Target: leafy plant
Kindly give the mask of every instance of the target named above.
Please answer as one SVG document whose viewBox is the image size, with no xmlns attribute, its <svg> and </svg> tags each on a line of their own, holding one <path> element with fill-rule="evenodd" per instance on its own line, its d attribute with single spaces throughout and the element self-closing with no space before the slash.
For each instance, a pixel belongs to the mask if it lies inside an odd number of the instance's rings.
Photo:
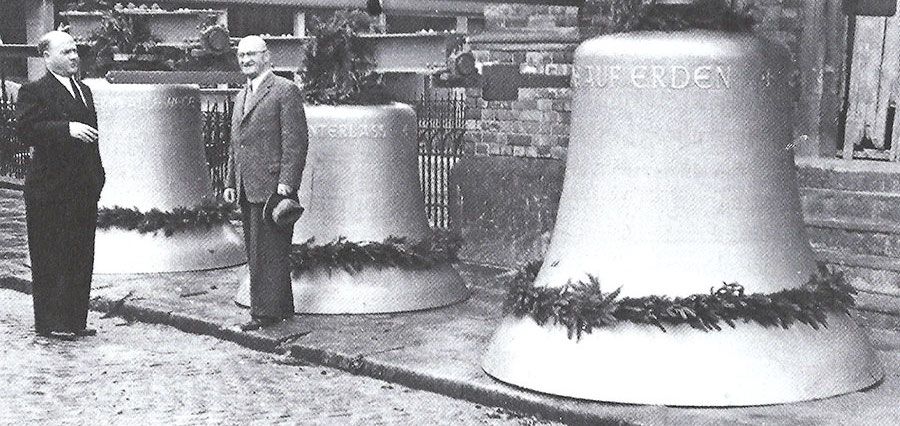
<svg viewBox="0 0 900 426">
<path fill-rule="evenodd" d="M 600 34 L 646 30 L 677 31 L 692 29 L 702 29 L 738 32 L 751 30 L 754 21 L 749 12 L 750 5 L 738 10 L 725 0 L 696 0 L 690 4 L 669 5 L 655 0 L 608 0 L 593 6 L 599 18 L 594 24 Z"/>
<path fill-rule="evenodd" d="M 306 101 L 312 104 L 375 104 L 389 101 L 389 97 L 381 84 L 381 76 L 374 72 L 375 63 L 370 45 L 362 42 L 356 37 L 358 33 L 374 32 L 379 30 L 376 19 L 361 11 L 338 11 L 324 19 L 314 17 L 308 34 L 316 39 L 308 48 L 304 69 L 299 73 L 304 84 Z"/>
<path fill-rule="evenodd" d="M 109 208 L 103 208 L 98 211 L 97 225 L 99 229 L 118 228 L 128 230 L 137 230 L 140 234 L 162 231 L 166 237 L 175 233 L 192 229 L 204 228 L 208 229 L 213 226 L 222 224 L 237 216 L 232 205 L 218 200 L 208 200 L 193 208 L 178 207 L 170 211 L 162 211 L 155 209 L 146 212 L 142 212 L 134 208 L 124 208 L 116 206 Z"/>
<path fill-rule="evenodd" d="M 109 0 L 63 0 L 64 7 L 58 9 L 62 9 L 74 11 L 87 11 L 110 10 L 114 7 L 115 1 Z"/>
<path fill-rule="evenodd" d="M 751 31 L 754 21 L 749 12 L 749 5 L 741 9 L 736 9 L 724 0 L 696 0 L 690 5 L 671 7 L 665 7 L 661 5 L 650 6 L 644 9 L 642 15 L 634 27 L 635 30 L 651 30 L 674 31 L 693 29 L 717 30 L 733 32 Z"/>
<path fill-rule="evenodd" d="M 461 242 L 458 235 L 450 232 L 435 230 L 431 235 L 419 241 L 413 241 L 400 237 L 389 237 L 381 242 L 366 241 L 362 242 L 354 242 L 342 237 L 328 243 L 319 245 L 312 238 L 292 248 L 291 261 L 294 271 L 299 273 L 323 268 L 329 274 L 335 270 L 342 270 L 354 274 L 366 268 L 382 268 L 393 267 L 409 270 L 420 270 L 432 268 L 437 264 L 456 261 Z"/>
<path fill-rule="evenodd" d="M 841 313 L 849 315 L 849 309 L 853 307 L 856 291 L 839 272 L 832 272 L 822 264 L 805 285 L 768 294 L 759 293 L 747 294 L 742 286 L 736 283 L 724 283 L 718 288 L 710 288 L 709 294 L 696 294 L 685 297 L 672 297 L 654 295 L 641 297 L 619 297 L 621 287 L 611 292 L 603 290 L 597 277 L 589 275 L 587 281 L 568 282 L 562 286 L 534 286 L 541 262 L 533 262 L 514 275 L 509 282 L 504 308 L 518 318 L 529 316 L 539 325 L 550 323 L 564 326 L 570 339 L 578 339 L 598 328 L 614 326 L 623 322 L 654 326 L 666 333 L 668 327 L 684 324 L 705 332 L 722 330 L 724 324 L 734 329 L 738 323 L 755 323 L 765 327 L 780 327 L 786 329 L 797 323 L 805 324 L 817 330 L 827 326 L 827 313 Z"/>
<path fill-rule="evenodd" d="M 154 50 L 156 46 L 156 40 L 150 32 L 149 28 L 141 17 L 124 14 L 111 10 L 103 12 L 101 26 L 91 34 L 88 40 L 90 47 L 88 73 L 99 77 L 105 75 L 106 71 L 125 67 L 115 61 L 115 54 L 154 55 Z M 165 67 L 156 66 L 157 69 L 165 69 Z"/>
</svg>

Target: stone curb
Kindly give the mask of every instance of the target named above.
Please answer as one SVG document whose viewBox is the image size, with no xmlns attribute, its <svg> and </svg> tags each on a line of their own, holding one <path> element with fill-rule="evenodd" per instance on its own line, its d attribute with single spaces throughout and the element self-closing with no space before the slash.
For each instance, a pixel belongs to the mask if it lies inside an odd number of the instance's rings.
<svg viewBox="0 0 900 426">
<path fill-rule="evenodd" d="M 0 189 L 18 190 L 20 191 L 24 189 L 24 184 L 23 180 L 19 179 L 4 177 L 0 177 Z"/>
<path fill-rule="evenodd" d="M 461 380 L 456 380 L 424 374 L 411 369 L 360 357 L 354 357 L 295 344 L 290 346 L 291 355 L 298 359 L 313 363 L 343 370 L 356 375 L 366 376 L 416 389 L 427 391 L 487 406 L 501 407 L 513 411 L 538 416 L 571 425 L 626 425 L 633 424 L 623 420 L 573 410 L 540 400 L 530 400 L 500 391 Z"/>
</svg>

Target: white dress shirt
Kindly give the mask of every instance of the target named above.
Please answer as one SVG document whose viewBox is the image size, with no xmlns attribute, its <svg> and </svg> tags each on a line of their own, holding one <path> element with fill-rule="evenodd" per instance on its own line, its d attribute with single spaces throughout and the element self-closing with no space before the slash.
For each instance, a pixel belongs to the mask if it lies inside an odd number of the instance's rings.
<svg viewBox="0 0 900 426">
<path fill-rule="evenodd" d="M 248 80 L 248 85 L 251 87 L 253 95 L 257 92 L 261 83 L 266 77 L 269 74 L 273 72 L 270 68 L 254 78 Z"/>
<path fill-rule="evenodd" d="M 84 98 L 83 94 L 79 88 L 73 88 L 69 78 L 61 76 L 51 71 L 50 72 L 51 74 L 66 87 L 69 92 L 73 97 L 77 101 L 81 102 L 81 99 L 85 99 L 85 103 L 87 98 Z M 78 93 L 74 92 L 78 89 Z"/>
</svg>

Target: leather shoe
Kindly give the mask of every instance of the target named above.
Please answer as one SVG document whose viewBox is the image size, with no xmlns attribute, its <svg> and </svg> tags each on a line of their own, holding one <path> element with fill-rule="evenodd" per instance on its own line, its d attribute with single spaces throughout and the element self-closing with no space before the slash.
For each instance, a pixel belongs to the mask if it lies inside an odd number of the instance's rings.
<svg viewBox="0 0 900 426">
<path fill-rule="evenodd" d="M 266 327 L 280 322 L 284 320 L 279 318 L 261 317 L 254 317 L 248 322 L 239 326 L 242 331 L 251 331 L 258 330 L 264 327 Z"/>
<path fill-rule="evenodd" d="M 86 328 L 84 329 L 75 331 L 74 334 L 79 337 L 83 337 L 96 336 L 98 330 L 90 328 Z"/>
<path fill-rule="evenodd" d="M 76 341 L 76 334 L 71 332 L 65 331 L 40 331 L 36 333 L 41 336 L 53 339 L 61 340 L 66 341 Z"/>
</svg>

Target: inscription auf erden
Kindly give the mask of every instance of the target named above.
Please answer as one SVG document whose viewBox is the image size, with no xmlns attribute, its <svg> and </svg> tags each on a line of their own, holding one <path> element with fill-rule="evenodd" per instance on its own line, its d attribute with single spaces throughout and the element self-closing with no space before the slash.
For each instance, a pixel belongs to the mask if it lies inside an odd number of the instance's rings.
<svg viewBox="0 0 900 426">
<path fill-rule="evenodd" d="M 598 88 L 672 89 L 682 89 L 695 88 L 713 90 L 730 88 L 731 84 L 731 68 L 726 65 L 703 65 L 695 66 L 673 65 L 632 65 L 628 66 L 612 65 L 580 65 L 572 68 L 571 87 Z"/>
</svg>

